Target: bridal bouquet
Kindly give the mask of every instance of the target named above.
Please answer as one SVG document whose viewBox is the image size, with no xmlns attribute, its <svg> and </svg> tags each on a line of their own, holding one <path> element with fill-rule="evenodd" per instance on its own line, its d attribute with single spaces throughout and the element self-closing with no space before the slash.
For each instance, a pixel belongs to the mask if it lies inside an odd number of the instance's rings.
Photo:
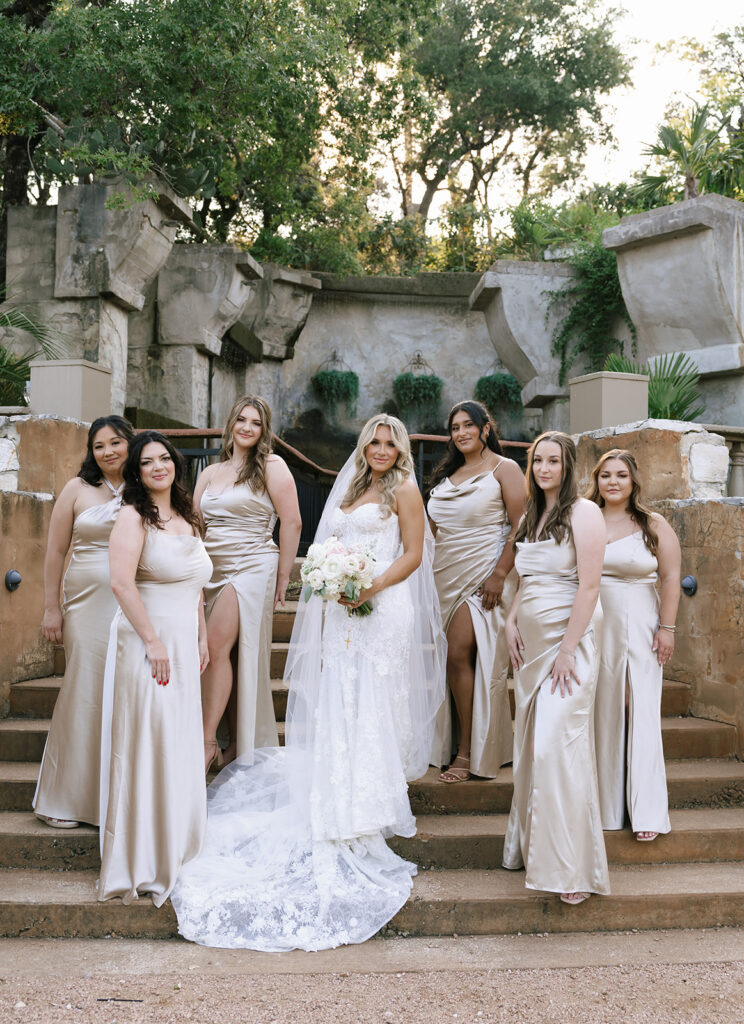
<svg viewBox="0 0 744 1024">
<path fill-rule="evenodd" d="M 351 601 L 358 600 L 360 593 L 372 584 L 374 561 L 372 555 L 360 545 L 344 546 L 334 535 L 323 542 L 311 544 L 301 570 L 304 600 L 309 600 L 314 594 L 325 600 L 336 600 L 343 595 Z M 368 601 L 357 607 L 347 609 L 349 615 L 355 614 L 365 616 L 371 613 L 372 608 Z"/>
</svg>

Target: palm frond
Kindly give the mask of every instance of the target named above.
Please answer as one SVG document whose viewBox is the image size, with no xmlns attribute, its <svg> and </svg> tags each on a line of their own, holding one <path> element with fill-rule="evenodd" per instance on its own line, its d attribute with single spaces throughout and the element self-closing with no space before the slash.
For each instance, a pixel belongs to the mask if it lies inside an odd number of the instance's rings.
<svg viewBox="0 0 744 1024">
<path fill-rule="evenodd" d="M 648 409 L 650 418 L 692 421 L 706 410 L 699 391 L 699 373 L 693 361 L 684 353 L 670 353 L 654 359 L 651 365 L 637 364 L 627 357 L 612 352 L 605 361 L 604 369 L 609 372 L 644 374 L 649 377 L 648 398 Z"/>
</svg>

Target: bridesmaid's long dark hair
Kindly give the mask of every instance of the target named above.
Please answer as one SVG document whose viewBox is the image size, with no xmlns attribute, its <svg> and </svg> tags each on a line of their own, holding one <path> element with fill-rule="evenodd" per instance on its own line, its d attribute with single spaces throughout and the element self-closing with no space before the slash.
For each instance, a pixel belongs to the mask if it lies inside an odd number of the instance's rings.
<svg viewBox="0 0 744 1024">
<path fill-rule="evenodd" d="M 440 463 L 433 470 L 429 485 L 428 492 L 439 483 L 448 477 L 464 464 L 465 460 L 464 456 L 456 446 L 452 438 L 452 421 L 455 415 L 460 412 L 465 412 L 478 428 L 482 444 L 481 455 L 488 449 L 499 455 L 503 455 L 496 427 L 485 407 L 477 401 L 467 400 L 456 403 L 449 412 L 447 423 L 447 431 L 449 439 L 444 457 Z M 484 428 L 490 424 L 490 429 L 484 439 Z"/>
<path fill-rule="evenodd" d="M 167 438 L 157 431 L 148 430 L 136 435 L 135 439 L 129 446 L 129 454 L 123 470 L 124 486 L 122 496 L 123 504 L 132 505 L 146 524 L 158 529 L 163 528 L 156 505 L 140 477 L 140 463 L 143 447 L 154 442 L 162 444 L 166 449 L 173 460 L 175 475 L 171 490 L 171 505 L 174 511 L 191 525 L 198 535 L 202 534 L 202 521 L 193 507 L 191 497 L 183 484 L 184 474 L 184 462 L 182 457 Z"/>
<path fill-rule="evenodd" d="M 576 450 L 575 443 L 569 435 L 559 431 L 548 431 L 535 438 L 528 451 L 526 481 L 527 498 L 524 515 L 518 527 L 515 537 L 515 543 L 524 540 L 532 541 L 552 538 L 560 544 L 566 536 L 571 537 L 571 512 L 578 497 L 578 487 L 576 473 Z M 562 480 L 556 505 L 549 514 L 539 537 L 536 536 L 537 526 L 545 510 L 546 504 L 545 494 L 535 481 L 533 469 L 534 454 L 538 445 L 544 441 L 556 443 L 561 449 L 562 463 Z"/>
<path fill-rule="evenodd" d="M 601 509 L 606 504 L 599 491 L 599 476 L 605 463 L 614 459 L 622 461 L 628 469 L 632 485 L 632 489 L 628 501 L 627 509 L 632 518 L 641 528 L 645 544 L 650 552 L 656 557 L 658 552 L 658 536 L 653 526 L 653 512 L 644 502 L 642 498 L 641 485 L 636 461 L 631 451 L 620 449 L 612 449 L 600 457 L 592 472 L 592 483 L 586 497 L 597 504 Z"/>
<path fill-rule="evenodd" d="M 86 453 L 77 476 L 92 486 L 99 486 L 103 480 L 103 473 L 95 458 L 93 447 L 96 435 L 103 428 L 110 427 L 116 435 L 127 441 L 130 448 L 135 436 L 134 429 L 127 419 L 118 415 L 109 415 L 95 419 L 89 428 Z"/>
</svg>

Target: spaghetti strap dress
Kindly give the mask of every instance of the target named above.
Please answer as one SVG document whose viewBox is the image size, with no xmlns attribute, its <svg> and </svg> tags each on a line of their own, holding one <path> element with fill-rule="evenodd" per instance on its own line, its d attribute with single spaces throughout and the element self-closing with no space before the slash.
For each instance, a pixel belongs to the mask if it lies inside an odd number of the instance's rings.
<svg viewBox="0 0 744 1024">
<path fill-rule="evenodd" d="M 203 764 L 203 742 L 198 634 L 198 610 L 202 589 L 211 575 L 211 565 L 200 537 L 170 534 L 149 527 L 136 575 L 137 589 L 156 633 L 168 652 L 171 676 L 167 685 L 159 685 L 153 677 L 143 642 L 120 609 L 112 621 L 105 673 L 102 790 L 101 867 L 98 900 L 121 897 L 125 904 L 148 892 L 157 907 L 167 900 L 181 867 L 200 852 L 206 825 L 206 793 Z"/>
<path fill-rule="evenodd" d="M 663 670 L 651 648 L 659 622 L 659 598 L 655 587 L 658 567 L 657 559 L 647 548 L 641 530 L 606 545 L 600 595 L 604 616 L 603 639 L 595 708 L 595 724 L 600 798 L 603 828 L 614 831 L 623 828 L 627 806 L 633 832 L 669 833 L 668 797 L 661 729 L 661 705 Z M 626 685 L 629 691 L 626 728 Z"/>
<path fill-rule="evenodd" d="M 120 495 L 115 492 L 110 501 L 84 509 L 75 519 L 72 534 L 72 553 L 63 581 L 63 641 L 65 653 L 65 672 L 55 706 L 42 760 L 33 807 L 36 812 L 50 817 L 99 825 L 102 690 L 110 625 L 118 607 L 110 585 L 108 550 L 110 534 L 121 505 Z"/>
<path fill-rule="evenodd" d="M 599 803 L 593 721 L 602 622 L 600 604 L 575 650 L 575 672 L 581 683 L 562 699 L 559 688 L 551 695 L 551 672 L 566 630 L 578 587 L 576 552 L 571 538 L 558 543 L 553 539 L 517 543 L 516 566 L 521 582 L 517 622 L 524 644 L 522 667 L 515 674 L 514 794 L 505 840 L 503 865 L 510 869 L 526 868 L 526 888 L 559 893 L 582 892 L 609 894 L 609 878 Z"/>
<path fill-rule="evenodd" d="M 477 647 L 473 701 L 470 771 L 480 777 L 496 777 L 501 766 L 512 760 L 513 733 L 507 683 L 509 657 L 504 625 L 516 588 L 516 573 L 507 575 L 500 605 L 487 612 L 483 608 L 478 590 L 498 562 L 510 529 L 500 484 L 491 470 L 456 484 L 446 478 L 432 489 L 426 510 L 437 527 L 434 558 L 434 574 L 445 634 L 458 608 L 465 604 L 471 616 Z M 457 730 L 449 691 L 437 719 L 431 763 L 440 766 L 450 763 L 457 748 Z"/>
<path fill-rule="evenodd" d="M 271 688 L 270 661 L 273 621 L 273 608 L 279 553 L 272 536 L 277 516 L 274 507 L 267 493 L 258 493 L 247 484 L 240 484 L 216 493 L 207 488 L 201 498 L 201 510 L 206 526 L 205 545 L 213 566 L 212 578 L 205 590 L 207 619 L 212 614 L 225 587 L 231 585 L 237 597 L 239 616 L 237 675 L 237 757 L 250 759 L 255 749 L 279 745 Z"/>
</svg>

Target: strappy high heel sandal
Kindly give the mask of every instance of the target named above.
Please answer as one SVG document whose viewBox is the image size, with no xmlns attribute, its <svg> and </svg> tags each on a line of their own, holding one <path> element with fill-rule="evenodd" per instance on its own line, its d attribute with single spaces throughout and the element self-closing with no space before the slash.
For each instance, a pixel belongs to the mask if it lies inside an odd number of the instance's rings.
<svg viewBox="0 0 744 1024">
<path fill-rule="evenodd" d="M 467 781 L 472 777 L 469 768 L 471 758 L 458 755 L 447 769 L 440 773 L 439 780 L 447 784 L 452 784 Z"/>
<path fill-rule="evenodd" d="M 215 737 L 213 740 L 204 740 L 205 770 L 205 775 L 207 775 L 215 762 L 218 769 L 222 766 L 222 753 L 218 741 Z"/>
</svg>

